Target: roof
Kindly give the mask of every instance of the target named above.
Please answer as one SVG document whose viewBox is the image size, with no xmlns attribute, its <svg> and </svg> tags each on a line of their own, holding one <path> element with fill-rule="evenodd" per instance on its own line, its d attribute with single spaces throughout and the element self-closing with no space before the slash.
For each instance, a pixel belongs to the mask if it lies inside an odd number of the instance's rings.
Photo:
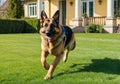
<svg viewBox="0 0 120 84">
<path fill-rule="evenodd" d="M 7 9 L 8 1 L 9 0 L 6 0 L 0 8 L 0 11 L 5 11 Z"/>
</svg>

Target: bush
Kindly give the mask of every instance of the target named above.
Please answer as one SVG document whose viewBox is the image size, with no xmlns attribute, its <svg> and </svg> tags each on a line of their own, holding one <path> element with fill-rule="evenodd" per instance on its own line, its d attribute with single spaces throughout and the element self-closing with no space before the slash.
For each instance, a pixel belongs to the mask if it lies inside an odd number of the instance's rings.
<svg viewBox="0 0 120 84">
<path fill-rule="evenodd" d="M 14 19 L 12 20 L 10 19 L 8 20 L 0 20 L 0 33 L 35 33 L 39 31 L 39 26 L 40 28 L 39 24 L 40 26 L 40 20 L 36 19 L 26 19 L 20 20 L 16 19 L 18 20 Z"/>
<path fill-rule="evenodd" d="M 88 25 L 86 28 L 86 33 L 102 33 L 102 26 L 95 24 L 90 24 L 92 25 Z"/>
</svg>

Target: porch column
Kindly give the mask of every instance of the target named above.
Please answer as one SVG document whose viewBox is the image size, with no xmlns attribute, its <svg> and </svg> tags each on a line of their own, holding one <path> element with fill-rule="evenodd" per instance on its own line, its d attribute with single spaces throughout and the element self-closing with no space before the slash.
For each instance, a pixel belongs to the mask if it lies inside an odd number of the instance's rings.
<svg viewBox="0 0 120 84">
<path fill-rule="evenodd" d="M 107 0 L 107 13 L 106 24 L 104 28 L 105 32 L 109 33 L 113 33 L 114 31 L 114 0 Z"/>
<path fill-rule="evenodd" d="M 113 18 L 114 16 L 114 0 L 107 0 L 107 18 Z"/>
<path fill-rule="evenodd" d="M 80 8 L 81 5 L 80 4 L 81 0 L 75 0 L 75 19 L 80 19 L 81 15 L 81 10 L 80 12 L 81 8 L 80 10 L 81 6 Z"/>
<path fill-rule="evenodd" d="M 75 0 L 75 18 L 73 20 L 74 24 L 72 25 L 77 26 L 81 26 L 82 25 L 81 20 L 82 20 L 81 17 L 81 0 Z"/>
<path fill-rule="evenodd" d="M 41 15 L 42 7 L 42 0 L 37 0 L 37 16 L 39 20 L 41 16 L 39 15 Z"/>
</svg>

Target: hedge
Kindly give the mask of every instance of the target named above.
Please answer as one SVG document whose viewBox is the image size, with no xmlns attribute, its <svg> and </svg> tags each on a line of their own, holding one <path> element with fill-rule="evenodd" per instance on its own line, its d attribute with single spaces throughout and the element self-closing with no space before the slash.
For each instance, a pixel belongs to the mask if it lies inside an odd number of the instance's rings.
<svg viewBox="0 0 120 84">
<path fill-rule="evenodd" d="M 15 19 L 3 19 L 1 20 L 0 21 L 0 32 L 1 34 L 5 33 L 3 34 L 10 33 L 35 33 L 39 31 L 40 23 L 41 22 L 37 19 L 19 19 L 21 20 Z"/>
<path fill-rule="evenodd" d="M 25 25 L 24 32 L 27 33 L 34 33 L 39 32 L 40 26 L 40 20 L 38 19 L 25 19 L 24 22 L 25 20 Z"/>
</svg>

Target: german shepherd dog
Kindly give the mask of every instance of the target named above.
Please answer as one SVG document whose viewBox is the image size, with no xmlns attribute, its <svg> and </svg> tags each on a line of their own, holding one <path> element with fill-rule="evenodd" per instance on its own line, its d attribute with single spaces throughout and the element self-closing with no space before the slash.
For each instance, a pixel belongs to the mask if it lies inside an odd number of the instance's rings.
<svg viewBox="0 0 120 84">
<path fill-rule="evenodd" d="M 44 12 L 46 11 L 42 11 L 41 14 L 41 21 L 40 19 L 41 24 L 40 31 L 39 30 L 41 37 L 41 41 L 42 39 L 41 45 L 42 51 L 41 55 L 41 59 L 42 67 L 43 65 L 45 69 L 49 71 L 48 72 L 44 79 L 47 80 L 47 79 L 51 79 L 52 77 L 52 75 L 57 65 L 60 61 L 61 58 L 63 58 L 63 61 L 66 62 L 67 60 L 69 51 L 73 50 L 75 47 L 75 43 L 76 45 L 74 34 L 71 29 L 72 28 L 70 28 L 67 26 L 63 26 L 59 24 L 59 10 L 57 11 L 56 12 L 52 18 L 48 18 L 46 13 Z M 54 55 L 55 57 L 55 58 L 52 64 L 50 65 L 47 63 L 46 58 L 48 55 L 49 54 Z"/>
</svg>

